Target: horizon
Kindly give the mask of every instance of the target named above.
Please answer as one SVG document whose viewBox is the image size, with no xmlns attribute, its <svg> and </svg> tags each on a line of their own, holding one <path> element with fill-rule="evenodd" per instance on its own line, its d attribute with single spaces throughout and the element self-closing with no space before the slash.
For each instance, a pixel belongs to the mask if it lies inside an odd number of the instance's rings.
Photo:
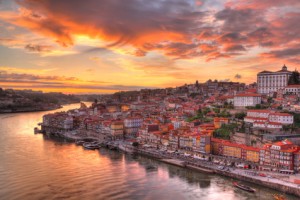
<svg viewBox="0 0 300 200">
<path fill-rule="evenodd" d="M 285 64 L 290 71 L 297 69 L 300 62 L 300 27 L 298 26 L 300 5 L 298 0 L 276 1 L 268 1 L 206 0 L 155 0 L 150 3 L 145 0 L 111 1 L 88 0 L 83 2 L 78 0 L 69 1 L 45 0 L 20 0 L 18 1 L 0 1 L 0 84 L 2 88 L 42 90 L 44 92 L 61 92 L 65 94 L 110 94 L 120 91 L 174 87 L 192 83 L 197 80 L 202 83 L 209 79 L 227 80 L 249 84 L 255 82 L 257 73 L 264 70 L 277 71 Z"/>
</svg>

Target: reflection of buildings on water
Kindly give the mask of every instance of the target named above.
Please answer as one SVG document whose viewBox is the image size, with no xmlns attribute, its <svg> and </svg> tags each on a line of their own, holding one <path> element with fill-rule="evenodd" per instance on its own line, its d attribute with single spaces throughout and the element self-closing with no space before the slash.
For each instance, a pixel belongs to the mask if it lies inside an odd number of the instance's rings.
<svg viewBox="0 0 300 200">
<path fill-rule="evenodd" d="M 168 173 L 170 178 L 179 178 L 186 181 L 188 183 L 192 185 L 196 185 L 200 187 L 201 188 L 206 188 L 210 187 L 211 183 L 211 176 L 206 174 L 204 174 L 187 169 L 167 164 L 161 162 L 147 157 L 136 155 L 125 155 L 127 161 L 128 159 L 133 160 L 138 162 L 140 166 L 144 167 L 146 169 L 148 165 L 154 166 L 158 166 L 164 168 Z"/>
</svg>

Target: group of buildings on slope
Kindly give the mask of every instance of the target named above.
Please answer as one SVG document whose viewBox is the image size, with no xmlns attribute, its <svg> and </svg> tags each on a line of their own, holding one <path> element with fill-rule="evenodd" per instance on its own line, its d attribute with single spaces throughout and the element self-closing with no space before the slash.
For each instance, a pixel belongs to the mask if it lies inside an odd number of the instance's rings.
<svg viewBox="0 0 300 200">
<path fill-rule="evenodd" d="M 294 128 L 295 122 L 294 114 L 283 112 L 282 108 L 296 111 L 299 104 L 299 92 L 292 93 L 280 92 L 286 90 L 291 72 L 284 66 L 280 71 L 273 73 L 264 71 L 258 74 L 258 83 L 247 85 L 239 83 L 210 81 L 177 87 L 158 90 L 143 90 L 133 93 L 120 93 L 101 99 L 101 103 L 95 102 L 91 107 L 87 107 L 82 103 L 81 108 L 62 113 L 48 114 L 43 117 L 42 130 L 46 132 L 71 132 L 75 134 L 90 134 L 94 136 L 101 135 L 110 140 L 121 140 L 128 139 L 136 141 L 141 145 L 150 146 L 158 149 L 180 153 L 200 159 L 213 159 L 217 162 L 229 163 L 243 163 L 256 169 L 289 172 L 300 172 L 300 138 L 299 129 L 293 129 L 283 130 L 287 127 Z M 280 135 L 281 142 L 274 138 L 268 139 L 270 135 L 275 136 Z M 253 109 L 260 104 L 264 109 Z M 244 112 L 245 116 L 241 118 L 236 116 Z M 238 135 L 242 135 L 243 140 L 236 139 Z M 290 131 L 295 131 L 291 135 Z"/>
</svg>

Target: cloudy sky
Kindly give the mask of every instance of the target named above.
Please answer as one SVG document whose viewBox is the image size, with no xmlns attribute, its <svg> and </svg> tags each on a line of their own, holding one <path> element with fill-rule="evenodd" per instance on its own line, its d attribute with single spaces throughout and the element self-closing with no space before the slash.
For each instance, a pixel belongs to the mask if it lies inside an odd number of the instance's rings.
<svg viewBox="0 0 300 200">
<path fill-rule="evenodd" d="M 0 0 L 0 87 L 21 89 L 30 88 L 37 90 L 52 91 L 59 91 L 69 93 L 109 93 L 121 90 L 133 90 L 143 88 L 156 88 L 174 86 L 210 79 L 240 81 L 248 83 L 256 81 L 256 73 L 263 70 L 279 70 L 285 63 L 291 71 L 300 66 L 300 0 L 294 0 L 153 0 L 20 0 Z"/>
</svg>

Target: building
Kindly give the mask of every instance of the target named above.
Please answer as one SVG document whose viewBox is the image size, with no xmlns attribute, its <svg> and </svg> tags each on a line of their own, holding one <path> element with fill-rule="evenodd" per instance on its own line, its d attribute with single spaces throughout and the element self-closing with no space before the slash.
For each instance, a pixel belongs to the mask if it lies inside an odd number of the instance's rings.
<svg viewBox="0 0 300 200">
<path fill-rule="evenodd" d="M 67 130 L 73 129 L 73 125 L 74 121 L 72 116 L 70 116 L 66 113 L 62 112 L 63 113 L 57 113 L 44 115 L 43 118 L 43 122 L 42 127 L 50 127 L 58 129 Z"/>
<path fill-rule="evenodd" d="M 258 93 L 263 94 L 271 94 L 275 92 L 277 92 L 278 89 L 284 89 L 288 84 L 289 79 L 292 74 L 292 72 L 287 70 L 287 67 L 284 65 L 281 70 L 275 72 L 267 71 L 263 71 L 257 74 L 257 81 Z"/>
<path fill-rule="evenodd" d="M 129 117 L 125 119 L 124 120 L 124 128 L 125 136 L 134 137 L 135 137 L 138 132 L 139 128 L 142 126 L 143 120 L 142 118 L 138 117 Z"/>
<path fill-rule="evenodd" d="M 279 171 L 286 170 L 290 171 L 294 171 L 294 157 L 295 153 L 299 151 L 299 148 L 293 144 L 293 143 L 288 140 L 285 140 L 271 144 L 268 144 L 263 147 L 260 151 L 260 161 L 261 169 L 266 170 Z"/>
<path fill-rule="evenodd" d="M 259 163 L 260 155 L 260 149 L 254 147 L 230 142 L 230 141 L 214 138 L 211 139 L 212 142 L 211 144 L 212 146 L 212 154 L 217 155 L 229 157 L 238 159 L 253 163 Z"/>
<path fill-rule="evenodd" d="M 262 99 L 260 94 L 252 93 L 240 93 L 242 94 L 237 94 L 234 98 L 234 107 L 239 107 L 256 106 L 257 104 L 261 104 L 262 100 Z"/>
<path fill-rule="evenodd" d="M 293 115 L 286 113 L 281 113 L 270 110 L 249 110 L 247 111 L 247 115 L 244 119 L 245 122 L 248 122 L 253 124 L 253 127 L 261 128 L 278 129 L 282 128 L 283 125 L 290 125 L 294 123 L 294 120 Z"/>
<path fill-rule="evenodd" d="M 222 125 L 224 124 L 228 124 L 229 123 L 229 119 L 227 118 L 219 117 L 215 117 L 214 120 L 214 125 L 216 129 L 221 128 Z"/>
<path fill-rule="evenodd" d="M 124 129 L 123 131 L 124 126 L 123 121 L 113 121 L 111 124 L 110 129 L 111 127 L 111 134 L 113 139 L 123 139 Z"/>
<path fill-rule="evenodd" d="M 298 96 L 300 95 L 300 85 L 289 85 L 284 88 L 284 93 L 287 94 L 294 94 Z"/>
</svg>

